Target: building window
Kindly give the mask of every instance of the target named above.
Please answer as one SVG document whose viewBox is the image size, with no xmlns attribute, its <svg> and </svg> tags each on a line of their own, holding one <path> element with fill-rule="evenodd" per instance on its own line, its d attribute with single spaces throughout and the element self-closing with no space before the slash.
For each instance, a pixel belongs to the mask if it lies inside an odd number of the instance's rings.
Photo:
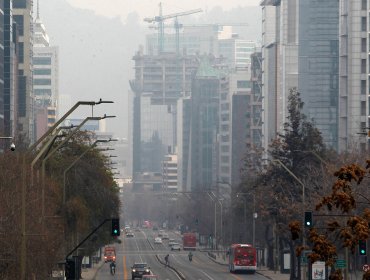
<svg viewBox="0 0 370 280">
<path fill-rule="evenodd" d="M 361 101 L 361 116 L 366 116 L 366 101 Z"/>
<path fill-rule="evenodd" d="M 366 95 L 366 80 L 361 80 L 361 93 L 362 95 Z"/>
<path fill-rule="evenodd" d="M 13 18 L 17 25 L 18 32 L 20 36 L 23 36 L 24 34 L 24 16 L 22 15 L 13 15 Z M 14 6 L 14 1 L 13 3 L 13 8 Z"/>
<path fill-rule="evenodd" d="M 242 80 L 244 81 L 237 81 L 237 88 L 250 88 L 250 81 L 246 80 Z"/>
<path fill-rule="evenodd" d="M 34 93 L 36 96 L 45 95 L 51 96 L 52 92 L 51 93 L 51 89 L 34 89 Z"/>
<path fill-rule="evenodd" d="M 366 38 L 361 38 L 361 52 L 366 52 L 366 46 L 367 46 L 366 42 Z"/>
<path fill-rule="evenodd" d="M 34 79 L 34 85 L 51 85 L 51 79 Z"/>
<path fill-rule="evenodd" d="M 361 10 L 362 9 L 363 10 L 367 10 L 367 1 L 369 0 L 362 0 Z"/>
<path fill-rule="evenodd" d="M 366 17 L 361 17 L 361 31 L 366 31 L 367 29 L 367 21 Z"/>
<path fill-rule="evenodd" d="M 34 75 L 51 75 L 51 69 L 34 69 Z"/>
<path fill-rule="evenodd" d="M 51 58 L 49 57 L 34 57 L 33 60 L 33 64 L 36 65 L 51 65 Z"/>
<path fill-rule="evenodd" d="M 366 73 L 366 59 L 362 59 L 361 62 L 361 73 L 364 74 Z"/>
<path fill-rule="evenodd" d="M 13 0 L 13 8 L 18 8 L 22 9 L 27 8 L 27 0 Z"/>
</svg>

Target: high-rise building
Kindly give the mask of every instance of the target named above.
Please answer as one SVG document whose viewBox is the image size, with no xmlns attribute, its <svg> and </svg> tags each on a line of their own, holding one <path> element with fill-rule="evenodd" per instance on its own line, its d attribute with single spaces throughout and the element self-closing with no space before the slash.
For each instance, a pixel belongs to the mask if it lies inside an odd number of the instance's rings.
<svg viewBox="0 0 370 280">
<path fill-rule="evenodd" d="M 262 115 L 262 145 L 265 151 L 267 150 L 271 140 L 276 137 L 278 125 L 277 123 L 278 119 L 277 112 L 277 94 L 279 73 L 277 69 L 279 46 L 278 39 L 279 41 L 279 36 L 277 35 L 278 29 L 276 26 L 278 23 L 278 19 L 277 14 L 278 10 L 273 1 L 261 1 L 262 11 L 262 94 L 263 98 L 262 105 L 263 110 Z"/>
<path fill-rule="evenodd" d="M 34 34 L 33 57 L 33 83 L 34 101 L 36 121 L 35 125 L 36 131 L 36 139 L 40 138 L 48 129 L 50 127 L 55 124 L 58 113 L 58 100 L 59 96 L 58 89 L 58 49 L 54 46 L 50 46 L 49 38 L 46 32 L 45 27 L 40 18 L 39 9 L 39 2 L 37 2 L 37 15 L 34 24 Z"/>
<path fill-rule="evenodd" d="M 135 176 L 141 172 L 161 172 L 163 158 L 166 154 L 171 153 L 175 150 L 176 142 L 176 127 L 177 103 L 178 99 L 184 96 L 189 96 L 191 91 L 191 81 L 193 74 L 196 70 L 199 63 L 196 56 L 192 55 L 187 55 L 179 56 L 175 54 L 145 55 L 140 51 L 134 56 L 135 66 L 135 79 L 130 82 L 133 93 L 132 128 L 133 141 L 132 139 L 133 151 L 133 185 L 135 189 Z"/>
<path fill-rule="evenodd" d="M 239 184 L 241 176 L 240 172 L 245 154 L 248 140 L 250 143 L 251 135 L 251 127 L 250 123 L 251 115 L 251 98 L 250 67 L 237 69 L 230 73 L 228 82 L 224 92 L 220 97 L 220 117 L 218 143 L 219 141 L 219 175 L 218 182 L 222 183 L 226 183 L 230 186 Z"/>
<path fill-rule="evenodd" d="M 232 26 L 226 26 L 218 24 L 198 24 L 188 25 L 184 24 L 182 31 L 177 38 L 175 33 L 164 33 L 164 51 L 168 53 L 176 53 L 178 48 L 180 53 L 185 53 L 190 55 L 211 54 L 217 57 L 223 57 L 225 58 L 224 62 L 228 64 L 230 68 L 237 67 L 245 67 L 250 64 L 250 56 L 256 49 L 256 42 L 243 39 L 238 34 L 234 33 Z M 146 51 L 150 54 L 156 54 L 158 51 L 158 41 L 157 34 L 149 34 L 147 37 L 147 42 Z"/>
<path fill-rule="evenodd" d="M 10 77 L 10 73 L 9 69 L 10 65 L 9 61 L 10 51 L 11 53 L 10 45 L 13 39 L 11 36 L 11 32 L 12 28 L 11 24 L 10 9 L 11 1 L 5 1 L 8 3 L 4 3 L 4 1 L 0 1 L 0 57 L 3 59 L 0 59 L 0 68 L 5 70 L 0 72 L 0 135 L 5 136 L 14 136 L 10 121 L 11 110 L 10 99 L 11 96 L 9 87 Z M 14 58 L 14 47 L 12 54 Z M 11 78 L 14 78 L 13 74 Z"/>
<path fill-rule="evenodd" d="M 264 148 L 268 150 L 268 146 L 278 133 L 282 133 L 284 124 L 287 120 L 287 106 L 289 90 L 295 88 L 301 93 L 301 97 L 304 102 L 303 112 L 313 121 L 322 134 L 324 143 L 337 150 L 338 128 L 338 50 L 339 8 L 337 0 L 319 1 L 304 0 L 300 1 L 274 0 L 263 0 L 261 4 L 263 11 L 263 44 L 262 48 L 263 64 L 263 98 Z M 271 15 L 276 15 L 272 19 Z"/>
<path fill-rule="evenodd" d="M 339 13 L 339 3 L 337 0 L 315 1 L 306 0 L 304 1 L 299 1 L 299 17 L 298 38 L 299 42 L 298 54 L 299 58 L 298 63 L 298 90 L 304 103 L 303 112 L 310 119 L 312 119 L 315 125 L 320 131 L 326 145 L 336 150 L 338 149 L 338 96 L 339 92 L 338 77 L 339 51 L 338 53 Z"/>
<path fill-rule="evenodd" d="M 369 87 L 370 83 L 369 76 L 369 50 L 370 52 L 369 44 L 370 40 L 369 33 L 369 24 L 370 20 L 369 7 L 369 2 L 365 0 L 350 1 L 340 0 L 339 49 L 339 122 L 338 143 L 340 152 L 352 148 L 357 148 L 363 151 L 370 148 L 370 143 L 368 137 L 359 133 L 366 132 L 370 125 L 370 94 Z"/>
<path fill-rule="evenodd" d="M 241 67 L 249 67 L 251 62 L 250 58 L 251 54 L 256 51 L 256 42 L 252 41 L 245 40 L 240 38 L 236 35 L 234 35 L 230 38 L 218 40 L 218 56 L 221 56 L 225 58 L 225 63 L 229 65 L 230 68 Z"/>
<path fill-rule="evenodd" d="M 5 103 L 4 78 L 4 71 L 0 71 L 0 135 L 5 135 L 5 105 L 4 107 Z M 5 41 L 5 32 L 4 27 L 5 23 L 4 12 L 4 0 L 0 1 L 0 58 L 1 56 L 0 63 L 0 69 L 4 69 L 4 57 L 5 51 L 4 53 Z"/>
<path fill-rule="evenodd" d="M 297 1 L 275 0 L 262 0 L 261 5 L 263 10 L 262 43 L 263 71 L 263 86 L 262 90 L 263 94 L 263 132 L 263 145 L 266 151 L 272 140 L 276 138 L 277 134 L 283 131 L 284 124 L 287 120 L 287 99 L 290 88 L 298 88 L 298 30 Z"/>
<path fill-rule="evenodd" d="M 183 169 L 179 172 L 179 179 L 180 189 L 184 191 L 206 190 L 217 186 L 218 176 L 219 144 L 217 140 L 219 133 L 219 101 L 220 95 L 227 93 L 227 80 L 218 70 L 211 66 L 211 62 L 209 57 L 203 57 L 192 83 L 192 87 L 191 96 L 183 100 L 180 104 L 181 109 L 179 124 L 181 131 L 178 136 L 183 145 L 178 145 L 179 155 L 179 168 Z"/>
<path fill-rule="evenodd" d="M 23 140 L 27 142 L 35 142 L 34 127 L 34 109 L 33 104 L 34 100 L 32 84 L 33 76 L 32 62 L 33 40 L 33 0 L 13 0 L 13 20 L 17 23 L 17 27 L 19 38 L 17 42 L 18 56 L 18 76 L 17 101 L 18 123 L 16 130 Z"/>
</svg>

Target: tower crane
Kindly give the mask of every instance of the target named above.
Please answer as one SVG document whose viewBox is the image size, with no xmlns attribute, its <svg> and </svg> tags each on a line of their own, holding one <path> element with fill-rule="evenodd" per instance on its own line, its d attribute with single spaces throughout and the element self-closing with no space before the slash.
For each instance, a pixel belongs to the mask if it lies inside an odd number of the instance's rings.
<svg viewBox="0 0 370 280">
<path fill-rule="evenodd" d="M 179 33 L 180 25 L 178 24 L 177 17 L 182 16 L 188 15 L 201 12 L 204 10 L 200 9 L 196 9 L 178 13 L 176 13 L 165 15 L 162 14 L 162 3 L 159 3 L 159 15 L 154 17 L 148 18 L 144 18 L 144 21 L 150 23 L 157 22 L 158 26 L 158 53 L 159 55 L 162 51 L 163 53 L 164 45 L 164 21 L 171 18 L 175 18 L 176 40 L 179 40 Z M 178 45 L 177 47 L 177 52 L 178 50 Z"/>
<path fill-rule="evenodd" d="M 248 23 L 213 23 L 193 24 L 181 24 L 178 22 L 177 15 L 175 18 L 174 25 L 166 24 L 166 25 L 162 23 L 161 27 L 163 32 L 164 28 L 174 28 L 176 32 L 176 53 L 179 54 L 179 30 L 184 27 L 207 27 L 212 26 L 218 29 L 221 26 L 249 26 Z M 149 26 L 149 28 L 159 29 L 159 26 Z M 158 44 L 159 46 L 159 41 Z"/>
</svg>

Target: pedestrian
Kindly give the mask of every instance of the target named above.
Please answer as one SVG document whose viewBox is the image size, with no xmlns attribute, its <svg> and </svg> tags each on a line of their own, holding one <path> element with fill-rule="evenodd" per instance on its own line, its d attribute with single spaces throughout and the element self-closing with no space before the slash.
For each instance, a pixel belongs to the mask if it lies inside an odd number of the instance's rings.
<svg viewBox="0 0 370 280">
<path fill-rule="evenodd" d="M 164 259 L 165 259 L 165 265 L 166 267 L 169 266 L 169 254 L 167 254 Z"/>
</svg>

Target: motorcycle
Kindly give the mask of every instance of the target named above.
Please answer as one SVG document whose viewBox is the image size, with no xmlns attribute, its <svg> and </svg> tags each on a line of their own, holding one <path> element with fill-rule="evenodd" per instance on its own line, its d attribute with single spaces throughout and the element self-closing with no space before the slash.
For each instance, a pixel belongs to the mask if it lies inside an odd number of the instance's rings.
<svg viewBox="0 0 370 280">
<path fill-rule="evenodd" d="M 111 275 L 114 275 L 115 273 L 115 267 L 116 269 L 115 265 L 111 265 L 110 268 Z"/>
</svg>

